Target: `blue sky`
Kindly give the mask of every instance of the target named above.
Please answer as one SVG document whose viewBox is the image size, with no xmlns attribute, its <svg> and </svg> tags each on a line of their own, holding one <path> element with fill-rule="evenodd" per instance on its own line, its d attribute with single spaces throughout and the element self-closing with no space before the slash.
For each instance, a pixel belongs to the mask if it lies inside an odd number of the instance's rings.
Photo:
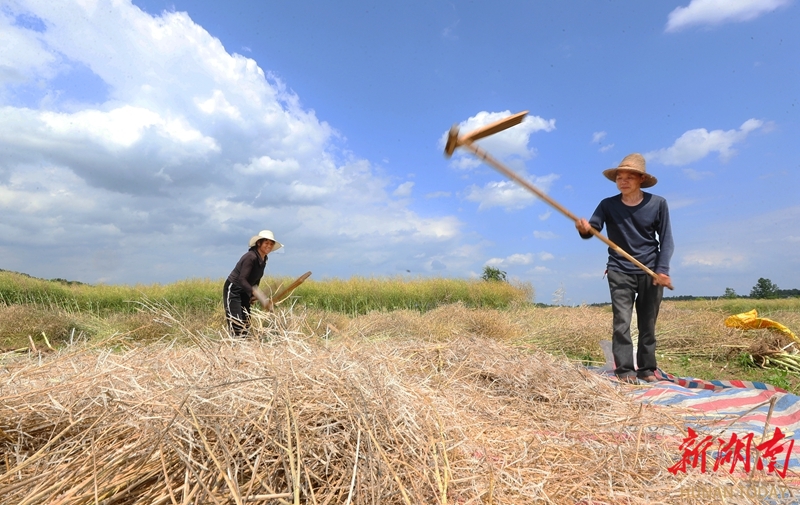
<svg viewBox="0 0 800 505">
<path fill-rule="evenodd" d="M 599 201 L 617 191 L 601 174 L 631 152 L 641 152 L 659 183 L 650 190 L 669 201 L 676 245 L 671 272 L 676 295 L 721 295 L 727 286 L 745 295 L 763 276 L 785 289 L 800 287 L 800 61 L 800 7 L 796 0 L 690 0 L 443 2 L 436 0 L 399 2 L 329 1 L 0 0 L 0 268 L 92 283 L 164 283 L 189 278 L 224 278 L 258 230 L 271 229 L 286 248 L 269 256 L 268 274 L 293 277 L 311 269 L 315 278 L 361 276 L 479 277 L 487 264 L 505 271 L 511 279 L 533 283 L 537 302 L 590 303 L 609 300 L 603 273 L 608 252 L 599 240 L 582 241 L 569 220 L 464 151 L 449 159 L 443 157 L 444 136 L 453 123 L 466 132 L 512 113 L 529 110 L 524 123 L 480 142 L 483 147 L 576 215 L 589 217 Z"/>
</svg>

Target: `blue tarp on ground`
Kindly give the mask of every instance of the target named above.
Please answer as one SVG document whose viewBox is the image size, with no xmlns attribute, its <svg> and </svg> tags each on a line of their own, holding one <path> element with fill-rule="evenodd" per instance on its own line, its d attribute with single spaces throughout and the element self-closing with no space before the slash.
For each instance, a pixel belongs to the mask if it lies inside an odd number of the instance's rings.
<svg viewBox="0 0 800 505">
<path fill-rule="evenodd" d="M 765 383 L 738 381 L 707 381 L 689 378 L 678 378 L 659 370 L 656 375 L 660 382 L 631 387 L 630 395 L 640 401 L 650 405 L 678 407 L 691 410 L 684 416 L 687 428 L 692 427 L 697 433 L 697 438 L 686 442 L 684 450 L 696 448 L 705 440 L 708 444 L 708 463 L 713 466 L 720 449 L 728 445 L 731 452 L 738 447 L 740 456 L 744 456 L 749 434 L 751 466 L 757 463 L 756 448 L 762 441 L 773 442 L 770 448 L 777 452 L 771 458 L 763 457 L 763 464 L 774 463 L 776 471 L 786 471 L 787 477 L 796 472 L 800 473 L 800 397 Z M 736 455 L 732 454 L 724 469 L 728 472 Z M 744 461 L 739 461 L 735 467 L 736 471 L 744 471 Z M 680 458 L 682 452 L 676 446 L 676 459 Z M 600 371 L 615 380 L 612 373 Z M 791 458 L 786 458 L 787 451 L 791 451 Z M 769 416 L 768 426 L 765 435 L 765 425 Z M 776 438 L 776 427 L 780 430 Z"/>
</svg>

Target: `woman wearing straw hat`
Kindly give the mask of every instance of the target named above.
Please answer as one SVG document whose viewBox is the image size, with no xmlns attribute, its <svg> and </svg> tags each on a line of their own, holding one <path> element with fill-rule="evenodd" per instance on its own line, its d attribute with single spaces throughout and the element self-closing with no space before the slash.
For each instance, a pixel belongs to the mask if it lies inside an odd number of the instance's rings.
<svg viewBox="0 0 800 505">
<path fill-rule="evenodd" d="M 610 247 L 607 271 L 612 304 L 613 318 L 612 350 L 616 367 L 615 375 L 624 382 L 637 382 L 637 378 L 649 382 L 656 382 L 655 372 L 657 368 L 655 328 L 664 286 L 670 286 L 669 265 L 674 248 L 668 208 L 666 199 L 640 190 L 656 185 L 657 179 L 646 171 L 645 159 L 640 153 L 627 155 L 618 166 L 604 171 L 603 176 L 616 183 L 620 194 L 601 200 L 590 220 L 582 219 L 576 221 L 576 227 L 583 238 L 591 238 L 590 226 L 599 231 L 606 225 L 609 239 L 657 274 L 656 280 Z M 634 305 L 637 313 L 639 337 L 635 367 L 630 329 Z"/>
<path fill-rule="evenodd" d="M 269 230 L 263 230 L 249 240 L 249 249 L 239 260 L 225 282 L 223 290 L 223 301 L 230 332 L 236 336 L 245 336 L 249 323 L 249 314 L 251 303 L 254 298 L 259 298 L 267 308 L 271 308 L 270 302 L 257 287 L 263 275 L 269 253 L 281 248 L 282 244 L 276 241 L 273 233 Z"/>
</svg>

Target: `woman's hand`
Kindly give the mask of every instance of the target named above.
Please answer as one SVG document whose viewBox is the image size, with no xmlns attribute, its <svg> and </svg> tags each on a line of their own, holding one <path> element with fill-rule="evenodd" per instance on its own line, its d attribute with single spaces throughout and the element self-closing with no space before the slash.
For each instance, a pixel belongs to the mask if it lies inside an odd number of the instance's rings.
<svg viewBox="0 0 800 505">
<path fill-rule="evenodd" d="M 254 287 L 252 293 L 251 303 L 256 300 L 258 300 L 262 307 L 267 308 L 268 303 L 271 304 L 271 299 L 268 298 L 258 287 Z"/>
</svg>

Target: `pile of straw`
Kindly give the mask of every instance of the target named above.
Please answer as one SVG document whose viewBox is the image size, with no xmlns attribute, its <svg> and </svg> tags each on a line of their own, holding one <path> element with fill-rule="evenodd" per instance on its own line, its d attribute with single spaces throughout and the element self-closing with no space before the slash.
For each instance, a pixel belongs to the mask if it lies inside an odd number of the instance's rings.
<svg viewBox="0 0 800 505">
<path fill-rule="evenodd" d="M 0 490 L 3 503 L 199 504 L 204 503 L 386 504 L 691 503 L 681 493 L 694 486 L 734 489 L 745 481 L 727 473 L 670 474 L 667 469 L 676 462 L 684 430 L 679 411 L 640 406 L 623 394 L 635 386 L 614 384 L 566 360 L 478 334 L 441 339 L 407 336 L 384 338 L 354 324 L 355 332 L 333 331 L 326 340 L 306 330 L 320 324 L 290 310 L 256 316 L 253 339 L 241 340 L 191 333 L 191 345 L 163 342 L 139 346 L 119 339 L 100 346 L 75 344 L 53 354 L 5 355 L 0 372 Z"/>
</svg>

